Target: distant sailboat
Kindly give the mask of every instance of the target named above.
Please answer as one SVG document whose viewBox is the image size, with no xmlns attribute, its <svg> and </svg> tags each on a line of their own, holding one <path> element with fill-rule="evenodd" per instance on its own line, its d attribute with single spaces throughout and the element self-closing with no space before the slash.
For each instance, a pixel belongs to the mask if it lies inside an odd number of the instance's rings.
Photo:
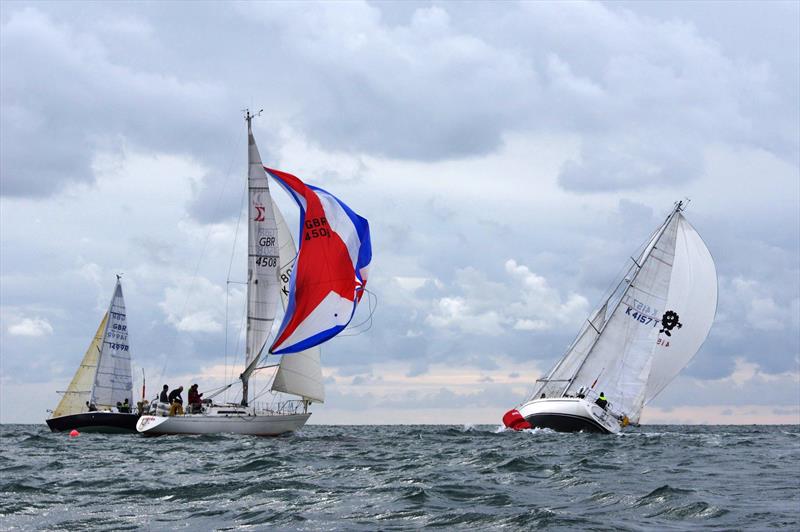
<svg viewBox="0 0 800 532">
<path fill-rule="evenodd" d="M 358 233 L 355 222 L 339 219 L 330 205 L 315 217 L 309 217 L 309 205 L 325 192 L 305 185 L 291 175 L 264 168 L 252 131 L 252 115 L 248 112 L 246 117 L 249 142 L 249 172 L 247 321 L 245 366 L 240 378 L 242 385 L 242 400 L 235 404 L 204 404 L 199 412 L 188 412 L 184 415 L 143 415 L 136 429 L 146 435 L 232 433 L 269 436 L 296 431 L 304 425 L 310 416 L 307 408 L 311 403 L 324 401 L 319 344 L 336 334 L 349 322 L 366 280 L 366 268 L 371 257 L 368 228 L 363 220 L 366 233 Z M 267 343 L 274 321 L 279 299 L 286 311 L 281 331 L 287 331 L 282 344 L 281 359 L 271 386 L 272 391 L 298 396 L 299 400 L 290 400 L 266 407 L 251 403 L 249 386 L 250 378 L 267 350 Z M 295 179 L 300 199 L 294 196 L 301 208 L 301 245 L 298 253 L 285 220 L 271 198 L 267 174 Z M 348 270 L 349 285 L 335 282 L 342 280 L 328 275 L 332 271 Z M 361 257 L 365 248 L 368 258 L 359 277 L 359 263 L 350 260 L 351 254 Z M 322 302 L 334 301 L 337 305 L 326 307 L 309 295 L 323 294 Z M 346 307 L 349 316 L 343 321 L 336 314 Z M 343 299 L 349 301 L 349 306 L 342 306 Z"/>
<path fill-rule="evenodd" d="M 131 365 L 125 305 L 119 275 L 108 311 L 104 315 L 90 345 L 69 385 L 57 407 L 46 421 L 52 432 L 70 431 L 74 429 L 85 432 L 135 432 L 138 415 L 130 412 L 111 411 L 119 405 L 127 403 L 129 411 L 133 404 Z"/>
<path fill-rule="evenodd" d="M 517 429 L 539 427 L 562 431 L 582 431 L 615 433 L 629 423 L 638 423 L 644 405 L 661 392 L 699 350 L 713 324 L 717 303 L 717 277 L 714 262 L 704 242 L 683 215 L 683 202 L 678 202 L 663 224 L 658 229 L 612 293 L 589 318 L 566 353 L 543 379 L 539 379 L 529 400 L 505 414 L 503 421 L 507 427 Z M 597 403 L 600 393 L 604 394 L 608 404 Z"/>
</svg>

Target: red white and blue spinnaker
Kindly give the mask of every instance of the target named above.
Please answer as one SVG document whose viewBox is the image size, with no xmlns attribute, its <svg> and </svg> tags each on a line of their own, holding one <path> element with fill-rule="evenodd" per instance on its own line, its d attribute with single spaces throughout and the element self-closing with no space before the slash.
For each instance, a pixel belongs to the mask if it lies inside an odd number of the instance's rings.
<svg viewBox="0 0 800 532">
<path fill-rule="evenodd" d="M 346 328 L 352 318 L 365 289 L 372 254 L 368 221 L 356 213 L 336 197 L 324 190 L 304 183 L 293 175 L 265 167 L 266 172 L 292 196 L 301 210 L 298 258 L 291 276 L 289 298 L 283 321 L 269 352 L 278 355 L 300 352 L 330 339 Z"/>
</svg>

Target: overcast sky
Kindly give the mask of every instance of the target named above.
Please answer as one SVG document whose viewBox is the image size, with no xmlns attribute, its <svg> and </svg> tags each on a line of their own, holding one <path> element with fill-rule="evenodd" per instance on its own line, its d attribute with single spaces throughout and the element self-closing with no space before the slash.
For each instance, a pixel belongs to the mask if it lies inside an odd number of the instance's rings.
<svg viewBox="0 0 800 532">
<path fill-rule="evenodd" d="M 370 330 L 331 341 L 322 349 L 328 401 L 313 408 L 315 423 L 498 423 L 503 413 L 521 401 L 536 379 L 557 360 L 625 262 L 680 198 L 691 198 L 686 214 L 717 260 L 720 299 L 715 326 L 696 358 L 642 416 L 645 423 L 800 423 L 800 3 L 796 2 L 470 2 L 56 3 L 4 1 L 0 4 L 0 246 L 0 421 L 42 423 L 70 381 L 109 302 L 117 273 L 122 273 L 136 378 L 145 367 L 149 396 L 162 384 L 216 386 L 238 375 L 243 357 L 237 338 L 244 304 L 242 286 L 225 282 L 245 279 L 243 241 L 237 228 L 246 173 L 245 107 L 265 110 L 253 126 L 264 161 L 335 193 L 370 221 L 374 254 L 369 284 L 378 301 Z M 297 220 L 296 208 L 277 190 L 276 198 L 287 218 Z"/>
</svg>

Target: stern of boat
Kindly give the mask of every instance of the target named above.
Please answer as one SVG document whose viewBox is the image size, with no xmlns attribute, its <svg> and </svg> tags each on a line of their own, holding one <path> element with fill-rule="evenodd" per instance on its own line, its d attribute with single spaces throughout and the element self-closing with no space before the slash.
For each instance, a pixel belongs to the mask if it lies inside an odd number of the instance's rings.
<svg viewBox="0 0 800 532">
<path fill-rule="evenodd" d="M 145 435 L 158 435 L 157 428 L 169 420 L 169 417 L 149 415 L 142 415 L 139 419 L 136 425 L 136 431 Z"/>
</svg>

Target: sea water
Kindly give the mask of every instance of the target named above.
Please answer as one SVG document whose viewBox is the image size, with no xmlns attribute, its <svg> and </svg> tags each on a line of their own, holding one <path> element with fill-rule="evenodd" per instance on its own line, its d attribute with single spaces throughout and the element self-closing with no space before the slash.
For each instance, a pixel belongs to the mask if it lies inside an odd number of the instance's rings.
<svg viewBox="0 0 800 532">
<path fill-rule="evenodd" d="M 0 455 L 0 529 L 97 530 L 229 530 L 243 528 L 258 530 L 398 530 L 428 526 L 449 529 L 550 529 L 583 530 L 800 529 L 800 426 L 642 426 L 617 435 L 563 434 L 542 430 L 511 432 L 492 426 L 308 426 L 293 436 L 268 438 L 229 435 L 145 438 L 138 435 L 52 434 L 46 426 L 3 425 Z"/>
</svg>

